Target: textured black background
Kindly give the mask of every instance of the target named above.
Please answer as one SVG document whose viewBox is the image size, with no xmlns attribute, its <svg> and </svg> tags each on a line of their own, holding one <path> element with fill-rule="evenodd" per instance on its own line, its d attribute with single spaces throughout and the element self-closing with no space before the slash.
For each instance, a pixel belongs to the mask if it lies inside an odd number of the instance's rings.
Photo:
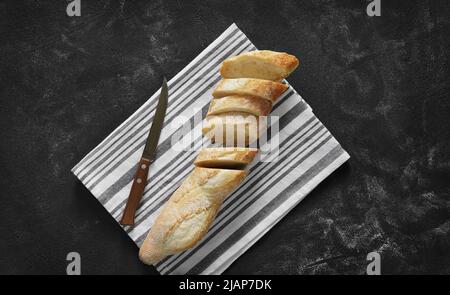
<svg viewBox="0 0 450 295">
<path fill-rule="evenodd" d="M 258 48 L 291 52 L 301 59 L 301 66 L 288 80 L 311 105 L 317 115 L 349 152 L 351 159 L 312 193 L 281 222 L 227 270 L 227 274 L 357 274 L 366 272 L 366 253 L 376 250 L 382 254 L 382 273 L 450 273 L 449 120 L 449 1 L 382 1 L 382 16 L 370 18 L 365 13 L 367 1 L 277 1 L 82 1 L 82 16 L 69 18 L 65 11 L 68 1 L 18 1 L 0 2 L 0 119 L 1 125 L 0 148 L 0 273 L 65 273 L 67 252 L 76 251 L 82 255 L 82 273 L 87 274 L 150 274 L 156 271 L 138 262 L 135 245 L 96 200 L 70 172 L 71 168 L 119 124 L 137 109 L 160 85 L 163 74 L 172 77 L 234 21 Z"/>
</svg>

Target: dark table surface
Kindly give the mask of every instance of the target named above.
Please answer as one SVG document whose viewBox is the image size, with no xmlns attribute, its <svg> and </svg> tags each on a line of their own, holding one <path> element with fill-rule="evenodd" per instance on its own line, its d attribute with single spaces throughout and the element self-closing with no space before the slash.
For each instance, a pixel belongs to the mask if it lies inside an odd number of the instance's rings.
<svg viewBox="0 0 450 295">
<path fill-rule="evenodd" d="M 137 247 L 89 192 L 70 172 L 71 168 L 159 88 L 163 74 L 172 77 L 234 21 L 259 48 L 290 52 L 301 58 L 301 66 L 289 79 L 351 156 L 350 160 L 325 181 L 228 269 L 225 274 L 365 274 L 367 252 L 376 251 L 381 254 L 382 273 L 450 273 L 449 53 L 449 1 L 382 1 L 382 16 L 369 18 L 366 13 L 367 1 L 179 1 L 81 1 L 82 16 L 68 18 L 66 10 L 67 1 L 1 1 L 0 6 L 0 120 L 1 124 L 0 151 L 0 273 L 65 274 L 67 252 L 75 251 L 81 254 L 82 274 L 153 274 L 155 270 L 140 263 L 137 257 Z"/>
</svg>

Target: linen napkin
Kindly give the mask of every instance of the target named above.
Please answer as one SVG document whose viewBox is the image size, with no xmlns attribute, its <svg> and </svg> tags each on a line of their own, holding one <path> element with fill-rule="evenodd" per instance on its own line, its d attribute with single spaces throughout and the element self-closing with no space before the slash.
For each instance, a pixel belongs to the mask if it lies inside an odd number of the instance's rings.
<svg viewBox="0 0 450 295">
<path fill-rule="evenodd" d="M 246 179 L 236 191 L 226 199 L 214 223 L 206 236 L 192 249 L 165 259 L 155 266 L 161 274 L 220 274 L 280 220 L 323 180 L 347 160 L 349 156 L 327 129 L 316 117 L 310 107 L 293 88 L 289 87 L 274 107 L 271 116 L 278 118 L 270 127 L 269 142 L 273 143 L 275 138 L 278 148 L 276 153 L 271 154 L 271 161 L 260 161 L 252 166 Z M 169 102 L 155 160 L 150 167 L 148 181 L 141 204 L 136 214 L 135 227 L 123 227 L 128 235 L 140 246 L 164 202 L 168 199 L 194 167 L 193 162 L 202 144 L 201 125 L 195 118 L 205 118 L 215 85 L 220 81 L 219 68 L 224 59 L 256 48 L 236 25 L 234 23 L 180 72 L 168 82 L 169 90 Z M 137 167 L 154 114 L 159 94 L 159 89 L 155 94 L 79 162 L 72 171 L 100 202 L 116 221 L 120 220 L 132 183 L 132 179 Z M 184 149 L 174 148 L 175 137 L 182 138 Z"/>
</svg>

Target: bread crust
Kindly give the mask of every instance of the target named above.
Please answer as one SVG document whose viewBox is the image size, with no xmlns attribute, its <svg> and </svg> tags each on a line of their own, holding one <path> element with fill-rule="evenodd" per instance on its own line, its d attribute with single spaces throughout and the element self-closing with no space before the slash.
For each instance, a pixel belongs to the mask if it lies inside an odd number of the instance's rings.
<svg viewBox="0 0 450 295">
<path fill-rule="evenodd" d="M 285 78 L 298 67 L 299 61 L 295 56 L 282 52 L 276 52 L 268 50 L 260 50 L 258 51 L 252 51 L 245 53 L 226 59 L 222 64 L 220 71 L 222 77 L 227 79 L 234 78 L 255 78 L 275 81 L 279 81 Z"/>
<path fill-rule="evenodd" d="M 255 148 L 235 147 L 221 147 L 217 148 L 208 148 L 202 149 L 193 164 L 199 167 L 214 168 L 219 168 L 219 167 L 231 169 L 245 169 L 245 167 L 253 161 L 259 150 Z"/>
<path fill-rule="evenodd" d="M 211 100 L 209 110 L 207 115 L 215 115 L 228 112 L 239 112 L 248 113 L 257 116 L 267 116 L 270 112 L 272 108 L 272 103 L 268 100 L 257 97 L 251 96 L 233 95 Z"/>
<path fill-rule="evenodd" d="M 212 94 L 214 98 L 220 98 L 228 96 L 235 95 L 254 96 L 266 99 L 274 103 L 282 93 L 288 89 L 288 85 L 282 83 L 259 79 L 247 78 L 240 78 L 236 79 L 225 79 L 221 80 L 215 89 Z"/>
<path fill-rule="evenodd" d="M 213 221 L 224 199 L 233 191 L 238 187 L 245 177 L 246 173 L 244 170 L 240 170 L 218 169 L 195 167 L 191 174 L 185 179 L 181 185 L 166 203 L 161 210 L 139 251 L 139 256 L 142 261 L 147 264 L 154 264 L 158 262 L 166 256 L 180 252 L 192 247 L 205 235 Z"/>
</svg>

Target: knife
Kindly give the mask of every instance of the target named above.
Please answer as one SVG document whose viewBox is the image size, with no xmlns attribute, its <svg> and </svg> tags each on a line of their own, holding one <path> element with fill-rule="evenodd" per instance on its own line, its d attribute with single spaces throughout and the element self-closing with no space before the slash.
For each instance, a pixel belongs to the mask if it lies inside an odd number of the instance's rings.
<svg viewBox="0 0 450 295">
<path fill-rule="evenodd" d="M 146 143 L 134 177 L 129 196 L 120 223 L 123 225 L 134 225 L 135 214 L 147 183 L 147 179 L 149 167 L 154 160 L 161 131 L 163 127 L 168 101 L 168 88 L 166 78 L 164 78 L 159 99 L 154 117 Z"/>
</svg>

